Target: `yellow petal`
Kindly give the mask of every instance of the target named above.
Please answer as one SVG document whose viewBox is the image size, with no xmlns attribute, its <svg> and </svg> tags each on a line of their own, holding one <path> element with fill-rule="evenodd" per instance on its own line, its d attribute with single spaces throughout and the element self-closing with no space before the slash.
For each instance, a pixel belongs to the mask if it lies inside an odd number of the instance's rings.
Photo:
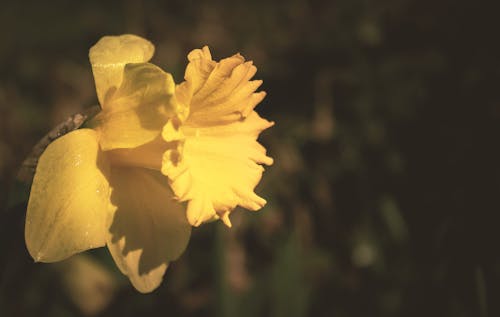
<svg viewBox="0 0 500 317">
<path fill-rule="evenodd" d="M 108 238 L 108 247 L 116 263 L 122 272 L 127 275 L 136 289 L 143 293 L 150 292 L 159 286 L 169 262 L 177 259 L 186 248 L 190 235 L 190 227 L 186 220 L 184 206 L 173 199 L 173 195 L 168 185 L 167 180 L 161 173 L 140 168 L 129 168 L 112 166 L 110 182 L 112 187 L 111 201 L 114 209 L 114 214 L 110 226 Z"/>
<path fill-rule="evenodd" d="M 220 125 L 234 122 L 248 115 L 265 96 L 265 92 L 254 93 L 256 89 L 262 84 L 261 80 L 249 81 L 256 74 L 256 68 L 251 61 L 247 62 L 240 54 L 224 59 L 219 62 L 213 61 L 208 47 L 192 51 L 188 56 L 189 62 L 185 74 L 186 84 L 182 84 L 177 87 L 176 92 L 177 98 L 190 106 L 188 121 L 190 125 L 195 126 Z"/>
<path fill-rule="evenodd" d="M 230 224 L 227 214 L 238 205 L 253 210 L 258 210 L 267 202 L 252 191 L 260 180 L 264 169 L 260 164 L 270 165 L 274 161 L 265 155 L 266 151 L 256 140 L 261 131 L 274 124 L 259 117 L 255 111 L 246 118 L 231 124 L 201 128 L 187 125 L 180 127 L 185 136 L 182 154 L 174 151 L 165 151 L 162 172 L 169 177 L 173 191 L 181 201 L 188 201 L 187 216 L 190 223 L 195 226 L 220 216 L 226 224 Z"/>
<path fill-rule="evenodd" d="M 173 97 L 175 89 L 175 84 L 171 75 L 165 72 L 155 65 L 147 63 L 127 64 L 124 69 L 123 82 L 112 98 L 108 99 L 108 105 L 88 124 L 99 132 L 100 144 L 104 151 L 120 148 L 133 148 L 154 140 L 160 133 L 168 118 L 176 114 L 176 104 Z"/>
<path fill-rule="evenodd" d="M 33 181 L 27 211 L 25 233 L 26 244 L 29 252 L 36 261 L 53 262 L 61 260 L 79 252 L 92 248 L 104 246 L 106 237 L 106 220 L 109 207 L 109 186 L 106 178 L 103 173 L 107 173 L 107 163 L 99 149 L 96 132 L 89 129 L 81 129 L 69 133 L 61 137 L 50 144 L 40 158 Z"/>
<path fill-rule="evenodd" d="M 186 81 L 191 82 L 194 90 L 196 91 L 200 89 L 212 71 L 216 64 L 216 62 L 212 60 L 211 54 L 209 48 L 206 46 L 201 49 L 196 49 L 192 51 L 188 55 L 188 59 L 190 62 L 186 68 L 185 77 Z"/>
<path fill-rule="evenodd" d="M 159 136 L 152 141 L 138 147 L 127 149 L 118 149 L 107 151 L 106 155 L 110 163 L 114 166 L 142 167 L 159 171 L 162 165 L 162 159 L 163 153 L 172 147 L 171 143 L 166 142 Z"/>
<path fill-rule="evenodd" d="M 119 36 L 106 36 L 102 38 L 90 49 L 89 56 L 94 76 L 98 98 L 101 106 L 105 107 L 107 104 L 107 99 L 112 96 L 122 82 L 123 70 L 126 64 L 131 63 L 141 63 L 149 61 L 153 55 L 154 51 L 154 46 L 147 40 L 135 35 L 126 34 Z"/>
</svg>

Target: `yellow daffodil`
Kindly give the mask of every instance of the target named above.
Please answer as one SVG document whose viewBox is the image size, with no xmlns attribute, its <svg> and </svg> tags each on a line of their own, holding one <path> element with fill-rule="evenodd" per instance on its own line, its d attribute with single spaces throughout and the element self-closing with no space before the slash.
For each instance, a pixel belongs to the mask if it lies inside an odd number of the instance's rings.
<svg viewBox="0 0 500 317">
<path fill-rule="evenodd" d="M 219 217 L 229 226 L 229 212 L 239 205 L 252 210 L 260 209 L 266 202 L 253 192 L 263 173 L 261 163 L 270 165 L 273 160 L 265 155 L 265 150 L 256 140 L 260 132 L 273 124 L 257 116 L 253 109 L 265 96 L 264 92 L 254 93 L 262 81 L 250 81 L 256 71 L 255 67 L 238 54 L 218 62 L 213 61 L 207 47 L 193 51 L 188 55 L 189 63 L 186 70 L 185 81 L 176 87 L 171 75 L 149 62 L 155 49 L 149 41 L 133 35 L 104 37 L 91 48 L 89 55 L 101 110 L 84 128 L 70 132 L 51 143 L 40 158 L 33 181 L 27 212 L 25 236 L 28 250 L 35 261 L 50 262 L 60 261 L 78 252 L 106 245 L 120 270 L 127 275 L 136 289 L 142 292 L 150 292 L 160 284 L 169 262 L 178 258 L 187 246 L 192 226 Z"/>
</svg>

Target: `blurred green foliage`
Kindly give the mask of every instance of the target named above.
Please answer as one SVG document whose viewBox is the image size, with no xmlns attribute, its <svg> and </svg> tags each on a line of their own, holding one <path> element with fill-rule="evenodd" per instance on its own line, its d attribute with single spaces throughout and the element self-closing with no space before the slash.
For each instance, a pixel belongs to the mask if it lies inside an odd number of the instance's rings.
<svg viewBox="0 0 500 317">
<path fill-rule="evenodd" d="M 500 179 L 498 141 L 500 134 L 500 55 L 497 11 L 481 2 L 393 0 L 207 2 L 187 1 L 55 1 L 50 2 L 3 1 L 0 12 L 0 316 L 160 316 L 499 316 L 500 268 L 498 222 Z M 258 190 L 269 202 L 260 213 L 235 212 L 231 231 L 216 222 L 194 230 L 187 252 L 168 269 L 163 285 L 151 295 L 138 295 L 117 270 L 106 250 L 101 249 L 56 265 L 34 264 L 25 249 L 23 236 L 24 216 L 29 189 L 15 180 L 17 168 L 39 138 L 67 116 L 97 102 L 87 55 L 89 47 L 105 34 L 135 33 L 149 38 L 156 46 L 155 63 L 173 74 L 177 82 L 181 82 L 189 50 L 208 44 L 217 59 L 239 52 L 256 63 L 268 96 L 258 109 L 263 116 L 278 123 L 260 137 L 276 164 L 268 169 Z"/>
</svg>

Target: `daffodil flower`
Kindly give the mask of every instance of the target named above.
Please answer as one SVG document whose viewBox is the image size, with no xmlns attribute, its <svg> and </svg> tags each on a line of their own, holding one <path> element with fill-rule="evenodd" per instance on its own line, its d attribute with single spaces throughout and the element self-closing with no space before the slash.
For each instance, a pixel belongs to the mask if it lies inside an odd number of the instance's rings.
<svg viewBox="0 0 500 317">
<path fill-rule="evenodd" d="M 214 219 L 221 219 L 230 227 L 229 214 L 237 205 L 253 210 L 261 208 L 266 202 L 252 191 L 260 180 L 263 170 L 262 164 L 272 164 L 272 159 L 265 155 L 265 150 L 256 140 L 261 131 L 273 124 L 259 117 L 253 109 L 266 95 L 262 92 L 255 93 L 262 81 L 250 81 L 256 71 L 255 67 L 238 54 L 218 62 L 213 62 L 208 47 L 190 52 L 184 82 L 176 86 L 170 74 L 149 62 L 155 47 L 148 41 L 135 35 L 105 36 L 91 48 L 89 55 L 101 110 L 84 128 L 70 132 L 51 143 L 40 158 L 33 181 L 27 212 L 25 234 L 28 250 L 35 261 L 50 262 L 60 261 L 76 253 L 106 245 L 121 272 L 128 276 L 134 287 L 141 292 L 150 292 L 160 285 L 168 263 L 178 258 L 187 246 L 192 227 Z"/>
</svg>

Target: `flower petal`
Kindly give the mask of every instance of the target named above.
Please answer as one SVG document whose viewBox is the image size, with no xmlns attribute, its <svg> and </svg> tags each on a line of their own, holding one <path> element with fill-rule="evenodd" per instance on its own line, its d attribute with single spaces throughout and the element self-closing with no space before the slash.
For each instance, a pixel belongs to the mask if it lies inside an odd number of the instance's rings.
<svg viewBox="0 0 500 317">
<path fill-rule="evenodd" d="M 90 49 L 89 56 L 95 81 L 98 98 L 101 106 L 105 107 L 107 104 L 107 99 L 112 96 L 122 82 L 123 70 L 126 64 L 131 63 L 141 63 L 149 61 L 153 55 L 154 51 L 154 47 L 152 43 L 142 38 L 135 35 L 126 34 L 119 36 L 107 36 L 103 37 Z"/>
<path fill-rule="evenodd" d="M 159 171 L 162 165 L 162 156 L 165 151 L 171 148 L 171 143 L 166 142 L 159 136 L 152 141 L 138 147 L 127 149 L 118 149 L 107 151 L 106 154 L 109 161 L 113 166 L 120 166 L 139 167 L 151 169 Z"/>
<path fill-rule="evenodd" d="M 272 165 L 273 160 L 265 155 L 266 149 L 255 140 L 261 131 L 273 125 L 273 123 L 261 118 L 256 112 L 252 112 L 247 118 L 227 125 L 213 126 L 202 128 L 187 125 L 180 127 L 185 137 L 182 152 L 171 150 L 165 151 L 162 168 L 162 172 L 169 177 L 173 191 L 181 201 L 188 201 L 187 216 L 190 223 L 195 226 L 218 217 L 222 217 L 225 223 L 231 225 L 226 214 L 238 205 L 253 210 L 258 210 L 267 202 L 252 191 L 260 180 L 264 169 L 260 164 Z"/>
<path fill-rule="evenodd" d="M 186 84 L 179 85 L 176 90 L 176 94 L 183 103 L 190 105 L 189 124 L 193 126 L 221 125 L 233 122 L 247 116 L 265 96 L 265 92 L 254 93 L 256 89 L 262 84 L 261 80 L 249 81 L 256 74 L 256 68 L 251 61 L 247 62 L 239 53 L 218 62 L 213 61 L 209 50 L 206 46 L 201 49 L 193 50 L 188 56 L 189 62 L 185 74 Z"/>
<path fill-rule="evenodd" d="M 35 261 L 52 262 L 61 260 L 79 252 L 92 248 L 104 246 L 106 237 L 106 219 L 108 214 L 109 194 L 109 184 L 103 173 L 107 172 L 107 163 L 99 149 L 96 132 L 89 129 L 80 129 L 69 133 L 61 137 L 50 144 L 40 158 L 33 181 L 27 211 L 25 233 L 25 237 L 28 250 Z"/>
<path fill-rule="evenodd" d="M 116 263 L 122 272 L 127 275 L 136 289 L 143 293 L 150 292 L 159 286 L 169 262 L 177 259 L 186 248 L 190 235 L 190 228 L 185 216 L 185 207 L 174 199 L 165 177 L 158 172 L 140 168 L 128 168 L 112 166 L 110 181 L 112 188 L 111 199 L 114 211 L 114 215 L 110 225 L 107 245 Z"/>
<path fill-rule="evenodd" d="M 131 148 L 139 146 L 151 141 L 156 138 L 170 117 L 176 114 L 176 104 L 173 97 L 175 89 L 175 84 L 171 75 L 165 72 L 155 65 L 147 63 L 139 63 L 135 64 L 127 64 L 124 69 L 122 83 L 112 98 L 108 99 L 108 105 L 92 119 L 89 125 L 99 132 L 101 148 L 105 151 L 120 148 Z"/>
</svg>

